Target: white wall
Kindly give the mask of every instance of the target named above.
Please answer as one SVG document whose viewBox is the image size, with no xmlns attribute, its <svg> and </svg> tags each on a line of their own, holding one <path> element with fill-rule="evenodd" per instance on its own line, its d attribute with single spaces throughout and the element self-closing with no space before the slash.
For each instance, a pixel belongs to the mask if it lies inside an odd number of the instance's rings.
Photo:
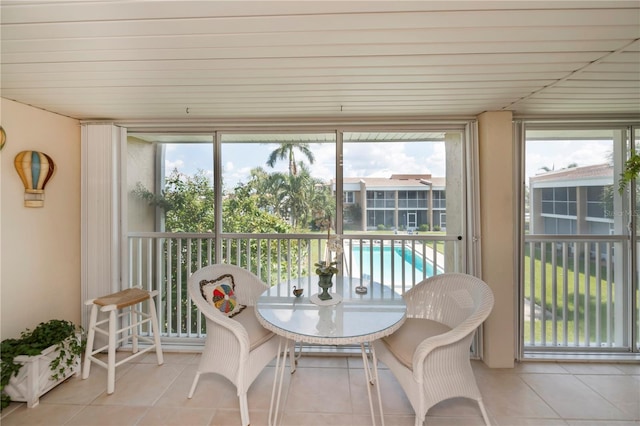
<svg viewBox="0 0 640 426">
<path fill-rule="evenodd" d="M 0 322 L 2 339 L 17 337 L 26 328 L 32 329 L 41 322 L 51 319 L 66 319 L 80 325 L 81 298 L 80 293 L 80 169 L 80 127 L 78 121 L 5 99 L 1 99 L 0 112 L 0 123 L 7 133 L 7 142 L 0 154 Z M 23 150 L 45 151 L 56 163 L 56 172 L 46 186 L 44 208 L 24 208 L 24 187 L 14 167 L 13 161 L 16 155 Z"/>
</svg>

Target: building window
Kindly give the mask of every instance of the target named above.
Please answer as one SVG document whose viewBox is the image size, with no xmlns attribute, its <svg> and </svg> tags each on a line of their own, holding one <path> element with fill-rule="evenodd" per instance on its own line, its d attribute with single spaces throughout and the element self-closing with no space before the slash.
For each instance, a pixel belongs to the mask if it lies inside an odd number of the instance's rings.
<svg viewBox="0 0 640 426">
<path fill-rule="evenodd" d="M 367 191 L 367 209 L 375 208 L 373 209 L 395 208 L 395 191 Z"/>
<path fill-rule="evenodd" d="M 605 205 L 606 201 L 605 187 L 601 186 L 594 186 L 590 187 L 587 187 L 587 202 L 587 216 L 594 218 L 605 218 Z"/>
<path fill-rule="evenodd" d="M 559 187 L 557 188 L 544 188 L 541 190 L 542 204 L 542 213 L 569 216 L 575 216 L 577 211 L 576 196 L 576 187 Z"/>
<path fill-rule="evenodd" d="M 367 210 L 367 224 L 370 229 L 375 228 L 381 228 L 390 229 L 396 226 L 394 216 L 394 210 Z"/>
<path fill-rule="evenodd" d="M 443 190 L 434 190 L 433 193 L 433 209 L 446 209 L 446 202 L 445 191 Z"/>
<path fill-rule="evenodd" d="M 353 204 L 355 203 L 355 199 L 354 192 L 352 191 L 346 191 L 344 192 L 343 193 L 343 202 L 346 204 Z"/>
<path fill-rule="evenodd" d="M 369 229 L 384 227 L 387 228 L 392 228 L 396 226 L 395 219 L 395 191 L 367 191 L 367 225 Z"/>
<path fill-rule="evenodd" d="M 427 208 L 427 191 L 398 191 L 398 207 L 401 209 L 409 208 L 413 209 L 418 208 Z"/>
</svg>

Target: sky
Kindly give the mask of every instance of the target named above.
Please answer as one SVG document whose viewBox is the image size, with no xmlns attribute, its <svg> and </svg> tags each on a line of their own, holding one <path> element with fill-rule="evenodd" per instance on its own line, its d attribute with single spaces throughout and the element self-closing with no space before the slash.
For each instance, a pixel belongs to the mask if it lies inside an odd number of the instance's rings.
<svg viewBox="0 0 640 426">
<path fill-rule="evenodd" d="M 445 147 L 443 142 L 384 142 L 380 143 L 344 143 L 344 177 L 388 177 L 392 174 L 408 174 L 412 173 L 431 174 L 435 177 L 445 176 Z M 608 162 L 612 149 L 612 141 L 531 141 L 526 144 L 525 169 L 526 183 L 529 177 L 543 172 L 543 167 L 556 170 L 562 169 L 573 163 L 583 166 Z M 278 161 L 272 170 L 266 164 L 269 154 L 278 146 L 274 144 L 251 144 L 225 143 L 222 150 L 223 162 L 223 178 L 225 189 L 231 189 L 241 182 L 247 182 L 250 169 L 257 167 L 261 167 L 268 171 L 287 172 L 288 163 L 285 159 Z M 185 174 L 192 175 L 199 169 L 204 170 L 213 181 L 213 146 L 209 144 L 169 144 L 166 149 L 165 164 L 168 174 L 176 167 Z M 315 157 L 315 162 L 310 167 L 312 176 L 328 180 L 334 176 L 335 162 L 335 149 L 333 144 L 311 144 Z M 309 163 L 302 154 L 296 151 L 296 160 Z"/>
<path fill-rule="evenodd" d="M 435 176 L 445 176 L 445 148 L 442 142 L 396 142 L 392 143 L 370 143 L 344 144 L 344 177 L 389 177 L 393 174 L 405 174 L 412 173 L 431 174 Z M 223 180 L 226 189 L 234 188 L 239 182 L 247 182 L 250 170 L 256 167 L 261 167 L 267 171 L 288 172 L 288 160 L 279 160 L 273 169 L 266 165 L 269 155 L 278 146 L 274 144 L 243 144 L 225 143 L 222 148 Z M 211 144 L 169 144 L 166 149 L 165 158 L 165 167 L 168 174 L 176 167 L 185 174 L 192 175 L 199 169 L 204 170 L 213 179 L 213 148 Z M 328 180 L 335 176 L 335 144 L 310 144 L 316 159 L 310 167 L 312 176 Z M 308 165 L 308 160 L 300 152 L 295 151 L 296 161 L 302 160 Z"/>
<path fill-rule="evenodd" d="M 597 140 L 595 141 L 532 141 L 527 143 L 525 157 L 526 161 L 525 163 L 527 182 L 529 177 L 537 174 L 544 173 L 543 167 L 547 167 L 554 170 L 565 168 L 569 165 L 575 163 L 578 167 L 583 166 L 607 163 L 612 160 L 610 158 L 613 148 L 613 141 L 608 141 Z"/>
</svg>

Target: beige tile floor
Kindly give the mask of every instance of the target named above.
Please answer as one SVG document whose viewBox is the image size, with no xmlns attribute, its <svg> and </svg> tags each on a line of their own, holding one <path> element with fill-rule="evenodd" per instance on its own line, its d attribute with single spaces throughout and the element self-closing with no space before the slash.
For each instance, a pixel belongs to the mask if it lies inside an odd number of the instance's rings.
<svg viewBox="0 0 640 426">
<path fill-rule="evenodd" d="M 224 379 L 214 375 L 203 375 L 192 400 L 186 398 L 196 370 L 199 355 L 187 353 L 165 353 L 165 365 L 158 366 L 152 353 L 117 368 L 115 394 L 106 395 L 106 370 L 94 365 L 88 380 L 73 377 L 41 398 L 38 407 L 28 409 L 24 403 L 14 403 L 2 412 L 1 426 L 23 425 L 70 426 L 113 425 L 121 426 L 134 425 L 240 425 L 238 402 L 234 387 Z M 640 426 L 640 364 L 519 363 L 515 369 L 489 369 L 480 362 L 473 361 L 474 369 L 493 425 L 552 426 Z M 361 358 L 346 356 L 317 356 L 303 355 L 295 375 L 287 375 L 282 425 L 370 425 L 371 421 Z M 480 412 L 475 402 L 463 399 L 452 399 L 433 407 L 428 413 L 426 426 L 467 426 L 483 424 Z M 381 364 L 380 377 L 386 425 L 413 425 L 414 419 L 410 405 L 390 371 Z M 252 426 L 266 425 L 274 371 L 270 365 L 255 381 L 248 394 Z"/>
</svg>

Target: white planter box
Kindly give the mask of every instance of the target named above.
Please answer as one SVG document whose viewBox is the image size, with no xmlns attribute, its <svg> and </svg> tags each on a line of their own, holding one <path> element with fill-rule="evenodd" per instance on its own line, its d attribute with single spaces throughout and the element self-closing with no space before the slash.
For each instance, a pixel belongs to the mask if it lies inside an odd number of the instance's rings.
<svg viewBox="0 0 640 426">
<path fill-rule="evenodd" d="M 51 377 L 53 373 L 50 368 L 50 364 L 58 355 L 58 351 L 55 346 L 50 346 L 38 355 L 32 356 L 18 356 L 14 358 L 15 362 L 23 365 L 16 376 L 11 377 L 10 381 L 4 388 L 4 392 L 9 395 L 12 401 L 27 403 L 27 407 L 31 408 L 37 406 L 39 402 L 39 397 L 43 395 L 57 385 L 73 375 L 79 376 L 81 357 L 77 357 L 76 362 L 67 368 L 63 375 L 59 375 L 59 380 L 53 380 Z"/>
</svg>

